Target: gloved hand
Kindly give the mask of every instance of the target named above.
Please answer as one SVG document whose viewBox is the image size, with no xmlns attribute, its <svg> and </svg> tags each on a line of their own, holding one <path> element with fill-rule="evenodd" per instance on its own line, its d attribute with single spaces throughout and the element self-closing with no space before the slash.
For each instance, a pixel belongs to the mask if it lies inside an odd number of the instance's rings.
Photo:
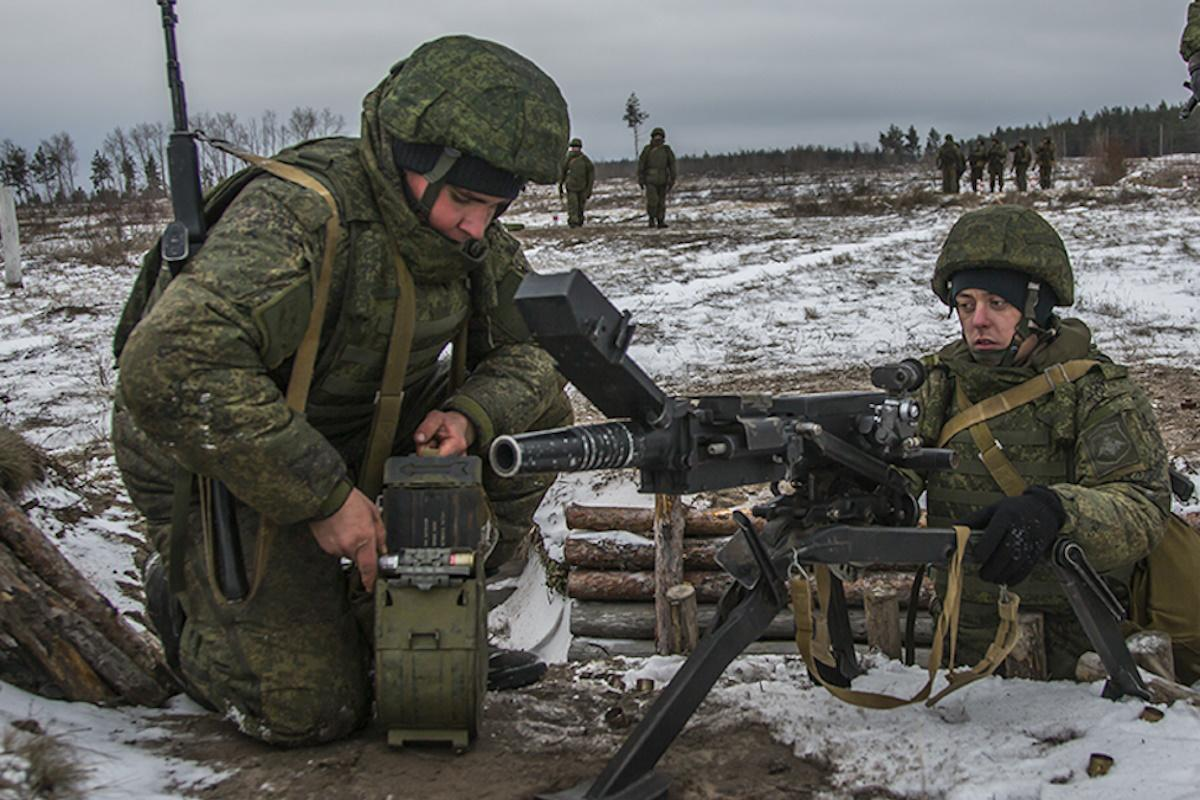
<svg viewBox="0 0 1200 800">
<path fill-rule="evenodd" d="M 1022 495 L 1006 498 L 965 518 L 961 524 L 985 531 L 972 550 L 973 559 L 981 565 L 979 575 L 983 580 L 994 583 L 1015 586 L 1025 579 L 1044 556 L 1066 520 L 1066 514 L 1061 501 L 1053 491 L 1041 486 L 1028 488 Z"/>
</svg>

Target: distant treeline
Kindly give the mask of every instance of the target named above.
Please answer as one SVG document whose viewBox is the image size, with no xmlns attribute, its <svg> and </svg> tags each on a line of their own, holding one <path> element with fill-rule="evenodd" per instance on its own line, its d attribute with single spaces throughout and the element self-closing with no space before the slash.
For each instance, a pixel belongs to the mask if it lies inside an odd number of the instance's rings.
<svg viewBox="0 0 1200 800">
<path fill-rule="evenodd" d="M 1200 120 L 1182 121 L 1178 117 L 1180 106 L 1163 102 L 1156 106 L 1104 108 L 1092 115 L 1083 110 L 1078 118 L 1033 125 L 998 127 L 993 131 L 957 135 L 959 141 L 965 143 L 979 135 L 989 138 L 994 135 L 1010 146 L 1023 138 L 1033 145 L 1050 135 L 1059 157 L 1093 156 L 1115 147 L 1127 157 L 1149 157 L 1173 153 L 1200 152 Z M 742 151 L 736 153 L 678 157 L 680 174 L 713 174 L 780 173 L 827 170 L 861 166 L 875 167 L 933 158 L 944 137 L 935 126 L 922 138 L 912 124 L 906 129 L 894 124 L 879 134 L 879 144 L 875 147 L 859 144 L 846 148 L 810 146 Z M 636 163 L 630 159 L 596 163 L 597 178 L 631 176 L 636 172 Z"/>
</svg>

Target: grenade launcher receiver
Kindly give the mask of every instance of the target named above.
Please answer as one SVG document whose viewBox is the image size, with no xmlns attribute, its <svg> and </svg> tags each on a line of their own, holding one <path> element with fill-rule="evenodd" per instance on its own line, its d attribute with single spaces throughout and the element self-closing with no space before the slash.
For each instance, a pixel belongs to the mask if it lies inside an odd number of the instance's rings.
<svg viewBox="0 0 1200 800">
<path fill-rule="evenodd" d="M 559 800 L 591 799 L 652 800 L 666 796 L 668 780 L 653 768 L 729 663 L 762 634 L 779 611 L 787 606 L 786 576 L 792 563 L 835 565 L 843 576 L 864 565 L 945 565 L 956 549 L 952 528 L 917 528 L 918 503 L 896 466 L 925 471 L 956 467 L 953 451 L 922 447 L 916 431 L 922 409 L 910 394 L 924 381 L 923 365 L 913 359 L 872 369 L 873 392 L 685 397 L 667 396 L 627 353 L 634 327 L 628 312 L 620 313 L 581 272 L 573 272 L 527 276 L 515 295 L 516 304 L 540 345 L 555 358 L 562 373 L 605 415 L 615 421 L 496 438 L 490 452 L 491 465 L 502 477 L 528 472 L 637 468 L 642 492 L 678 495 L 754 483 L 771 483 L 775 497 L 751 512 L 767 521 L 760 534 L 740 512 L 734 512 L 740 528 L 717 559 L 736 580 L 720 604 L 712 627 L 596 780 L 544 797 Z M 1124 610 L 1075 545 L 1064 538 L 1055 545 L 1052 562 L 1076 613 L 1110 674 L 1105 696 L 1148 695 L 1118 629 Z M 845 686 L 859 673 L 841 580 L 835 573 L 827 615 L 835 667 L 816 662 L 825 681 Z"/>
</svg>

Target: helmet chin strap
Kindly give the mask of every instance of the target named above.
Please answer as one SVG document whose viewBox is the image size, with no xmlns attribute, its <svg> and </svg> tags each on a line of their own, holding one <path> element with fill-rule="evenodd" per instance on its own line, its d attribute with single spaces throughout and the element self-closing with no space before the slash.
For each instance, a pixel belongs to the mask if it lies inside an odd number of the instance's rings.
<svg viewBox="0 0 1200 800">
<path fill-rule="evenodd" d="M 430 215 L 438 197 L 446 184 L 446 176 L 461 156 L 461 152 L 454 148 L 445 147 L 432 168 L 421 176 L 427 181 L 426 187 L 419 198 L 415 198 L 416 211 L 424 222 L 428 223 Z"/>
<path fill-rule="evenodd" d="M 1021 318 L 1007 347 L 1001 351 L 977 351 L 972 348 L 972 355 L 976 361 L 993 366 L 1012 366 L 1028 357 L 1030 348 L 1022 347 L 1031 337 L 1040 338 L 1044 331 L 1036 322 L 1035 315 L 1041 289 L 1040 282 L 1030 280 L 1027 286 L 1025 302 Z"/>
</svg>

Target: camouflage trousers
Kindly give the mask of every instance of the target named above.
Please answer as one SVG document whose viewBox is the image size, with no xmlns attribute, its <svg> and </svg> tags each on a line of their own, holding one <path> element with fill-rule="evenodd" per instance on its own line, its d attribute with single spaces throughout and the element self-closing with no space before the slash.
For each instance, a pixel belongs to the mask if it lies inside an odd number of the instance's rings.
<svg viewBox="0 0 1200 800">
<path fill-rule="evenodd" d="M 665 219 L 666 202 L 668 193 L 666 184 L 647 183 L 645 187 L 647 215 L 652 223 L 663 223 Z"/>
<path fill-rule="evenodd" d="M 1022 192 L 1027 191 L 1028 185 L 1028 167 L 1015 167 L 1014 170 L 1015 181 L 1017 186 L 1018 191 Z"/>
<path fill-rule="evenodd" d="M 369 721 L 373 689 L 368 675 L 372 658 L 371 627 L 361 610 L 372 607 L 357 578 L 342 567 L 340 560 L 321 551 L 305 523 L 275 528 L 262 564 L 255 563 L 261 520 L 253 509 L 237 503 L 236 518 L 249 574 L 262 577 L 253 597 L 240 604 L 225 603 L 210 581 L 198 509 L 193 507 L 184 548 L 184 587 L 178 596 L 187 617 L 182 630 L 180 668 L 189 696 L 225 714 L 243 733 L 271 744 L 295 747 L 343 738 Z M 485 466 L 484 485 L 499 527 L 499 539 L 487 563 L 499 564 L 518 553 L 526 541 L 533 514 L 554 477 L 541 475 L 502 479 Z M 148 475 L 154 468 L 170 470 L 170 464 L 126 463 L 120 464 L 130 494 L 147 517 L 154 546 L 165 562 L 169 557 L 171 494 L 162 490 L 162 475 Z M 570 401 L 561 393 L 530 430 L 571 424 Z M 405 417 L 422 418 L 427 409 L 437 407 L 441 386 L 407 399 L 425 401 L 406 403 Z M 113 429 L 129 437 L 130 421 L 120 408 L 114 410 Z M 410 420 L 402 419 L 400 431 L 411 431 Z"/>
<path fill-rule="evenodd" d="M 950 166 L 942 168 L 942 193 L 958 193 L 960 176 L 955 166 Z"/>
<path fill-rule="evenodd" d="M 1053 169 L 1051 164 L 1039 164 L 1039 184 L 1042 189 L 1051 189 L 1053 186 Z"/>
<path fill-rule="evenodd" d="M 568 224 L 573 227 L 582 226 L 584 221 L 584 215 L 587 196 L 584 192 L 569 191 L 566 193 L 568 210 Z"/>
<path fill-rule="evenodd" d="M 989 191 L 993 193 L 997 191 L 1004 192 L 1004 174 L 1002 168 L 1000 172 L 995 172 L 989 170 Z"/>
</svg>

